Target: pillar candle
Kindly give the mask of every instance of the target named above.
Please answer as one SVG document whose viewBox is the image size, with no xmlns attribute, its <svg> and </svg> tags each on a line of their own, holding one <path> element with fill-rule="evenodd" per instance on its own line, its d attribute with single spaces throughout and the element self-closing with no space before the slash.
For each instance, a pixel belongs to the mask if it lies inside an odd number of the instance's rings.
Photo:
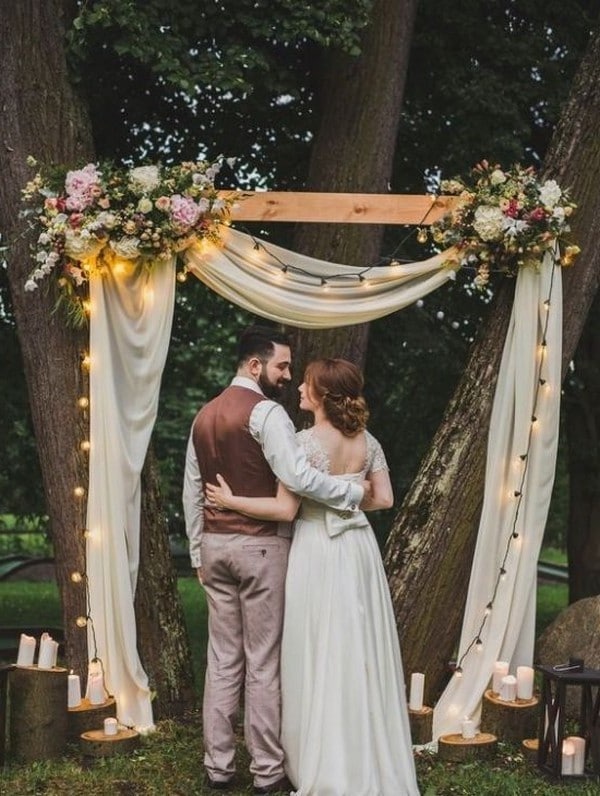
<svg viewBox="0 0 600 796">
<path fill-rule="evenodd" d="M 464 739 L 471 739 L 475 737 L 475 726 L 474 721 L 466 717 L 461 724 L 461 734 Z"/>
<path fill-rule="evenodd" d="M 41 637 L 38 659 L 38 669 L 51 669 L 54 665 L 56 654 L 57 644 L 48 633 L 44 632 Z"/>
<path fill-rule="evenodd" d="M 516 671 L 517 687 L 517 699 L 531 700 L 533 696 L 534 672 L 533 668 L 526 666 L 519 666 Z"/>
<path fill-rule="evenodd" d="M 81 703 L 81 688 L 80 677 L 71 671 L 68 677 L 68 708 L 72 708 L 79 707 Z"/>
<path fill-rule="evenodd" d="M 103 704 L 105 700 L 104 695 L 104 690 L 103 675 L 99 673 L 89 675 L 88 682 L 89 693 L 88 698 L 91 704 L 96 705 Z"/>
<path fill-rule="evenodd" d="M 564 740 L 562 746 L 561 771 L 561 775 L 574 775 L 574 765 L 575 749 L 573 745 L 570 741 Z"/>
<path fill-rule="evenodd" d="M 109 717 L 104 720 L 104 734 L 109 736 L 118 735 L 118 725 L 117 718 Z"/>
<path fill-rule="evenodd" d="M 515 677 L 511 675 L 507 675 L 502 678 L 501 682 L 499 696 L 500 694 L 500 700 L 507 702 L 512 702 L 516 700 L 517 686 L 517 681 Z"/>
<path fill-rule="evenodd" d="M 497 694 L 500 694 L 500 689 L 502 678 L 508 674 L 509 670 L 509 663 L 504 661 L 497 661 L 494 665 L 492 684 L 492 691 Z"/>
<path fill-rule="evenodd" d="M 20 638 L 16 666 L 29 666 L 33 664 L 36 646 L 36 639 L 23 633 L 20 636 Z"/>
<path fill-rule="evenodd" d="M 586 742 L 584 738 L 577 736 L 570 736 L 565 739 L 565 742 L 569 742 L 573 747 L 574 751 L 573 770 L 573 775 L 583 775 L 585 768 L 586 746 Z"/>
<path fill-rule="evenodd" d="M 424 683 L 424 674 L 420 673 L 412 673 L 410 687 L 409 708 L 414 711 L 420 711 L 423 707 Z"/>
</svg>

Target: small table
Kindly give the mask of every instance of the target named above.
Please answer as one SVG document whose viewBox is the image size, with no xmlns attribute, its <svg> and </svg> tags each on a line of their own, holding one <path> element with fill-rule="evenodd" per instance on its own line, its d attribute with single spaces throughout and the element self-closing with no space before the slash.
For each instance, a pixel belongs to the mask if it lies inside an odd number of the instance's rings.
<svg viewBox="0 0 600 796">
<path fill-rule="evenodd" d="M 538 768 L 556 778 L 561 778 L 562 750 L 565 730 L 567 687 L 580 688 L 579 735 L 586 740 L 586 761 L 589 754 L 593 735 L 600 732 L 600 670 L 584 668 L 576 671 L 548 666 L 538 665 L 534 668 L 542 674 L 542 687 L 538 739 Z M 598 767 L 600 761 L 595 760 L 594 771 L 586 773 L 600 774 Z"/>
</svg>

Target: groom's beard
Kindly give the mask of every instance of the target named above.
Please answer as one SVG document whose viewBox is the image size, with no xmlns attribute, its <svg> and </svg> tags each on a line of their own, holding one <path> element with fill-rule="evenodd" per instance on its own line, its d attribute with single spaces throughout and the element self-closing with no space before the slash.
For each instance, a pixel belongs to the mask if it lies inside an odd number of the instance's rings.
<svg viewBox="0 0 600 796">
<path fill-rule="evenodd" d="M 285 391 L 285 390 L 289 383 L 286 379 L 280 379 L 275 383 L 273 383 L 267 379 L 263 369 L 259 377 L 258 383 L 264 395 L 273 400 L 282 401 Z"/>
</svg>

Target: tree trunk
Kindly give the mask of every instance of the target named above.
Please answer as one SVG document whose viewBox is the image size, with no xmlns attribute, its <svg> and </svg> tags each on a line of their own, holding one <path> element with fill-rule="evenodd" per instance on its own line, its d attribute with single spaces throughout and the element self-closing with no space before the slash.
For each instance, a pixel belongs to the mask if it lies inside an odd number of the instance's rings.
<svg viewBox="0 0 600 796">
<path fill-rule="evenodd" d="M 492 399 L 510 307 L 508 286 L 499 291 L 488 322 L 472 354 L 461 381 L 394 523 L 387 542 L 385 560 L 403 645 L 406 672 L 417 670 L 426 673 L 426 701 L 431 705 L 444 684 L 447 662 L 452 656 L 459 634 L 483 492 L 486 443 Z M 585 318 L 600 281 L 600 142 L 597 133 L 600 123 L 600 37 L 596 33 L 583 60 L 545 162 L 545 171 L 571 190 L 580 207 L 573 222 L 574 236 L 583 250 L 574 269 L 564 277 L 563 371 L 573 355 Z"/>
<path fill-rule="evenodd" d="M 192 661 L 181 603 L 177 590 L 177 580 L 171 561 L 167 525 L 162 509 L 161 497 L 158 491 L 158 476 L 157 461 L 151 449 L 146 458 L 142 478 L 142 503 L 140 569 L 135 603 L 140 657 L 149 677 L 151 689 L 157 694 L 154 704 L 155 718 L 181 715 L 195 703 L 195 697 Z"/>
<path fill-rule="evenodd" d="M 387 191 L 391 174 L 417 0 L 399 3 L 394 0 L 375 0 L 371 23 L 363 34 L 361 54 L 357 57 L 337 53 L 327 59 L 321 70 L 325 77 L 319 92 L 320 124 L 311 151 L 307 189 L 315 191 L 368 192 L 381 193 Z M 375 225 L 330 225 L 313 224 L 298 226 L 294 240 L 294 249 L 325 260 L 359 266 L 375 264 L 380 252 L 383 228 Z M 298 386 L 308 360 L 322 356 L 342 356 L 363 366 L 367 347 L 368 325 L 363 325 L 321 331 L 291 330 L 295 364 L 294 386 Z M 296 391 L 292 390 L 290 410 L 294 415 L 297 407 Z"/>
<path fill-rule="evenodd" d="M 85 589 L 70 580 L 71 572 L 85 570 L 85 500 L 75 500 L 73 492 L 75 485 L 87 485 L 87 458 L 79 449 L 79 442 L 87 436 L 87 418 L 77 405 L 77 397 L 85 392 L 86 385 L 80 366 L 80 354 L 86 344 L 86 336 L 67 329 L 61 315 L 52 313 L 54 299 L 43 289 L 25 294 L 23 287 L 33 264 L 29 250 L 29 236 L 23 236 L 24 226 L 19 219 L 21 190 L 32 174 L 25 161 L 29 154 L 46 163 L 64 163 L 81 161 L 93 155 L 92 138 L 84 106 L 74 92 L 68 79 L 63 42 L 74 4 L 57 0 L 41 3 L 34 0 L 25 0 L 17 3 L 0 3 L 0 37 L 2 41 L 3 59 L 0 81 L 2 112 L 0 116 L 0 228 L 7 245 L 8 277 L 23 359 L 55 553 L 57 582 L 61 593 L 68 665 L 82 675 L 87 669 L 86 631 L 76 627 L 75 618 L 86 613 Z"/>
<path fill-rule="evenodd" d="M 72 489 L 79 484 L 87 487 L 87 458 L 78 445 L 88 434 L 88 413 L 78 408 L 77 398 L 87 391 L 86 379 L 80 367 L 80 357 L 87 344 L 87 334 L 68 329 L 60 313 L 53 314 L 53 298 L 43 287 L 31 294 L 22 289 L 33 265 L 23 223 L 19 218 L 21 190 L 32 174 L 25 161 L 30 154 L 42 163 L 78 164 L 94 158 L 92 137 L 85 105 L 69 83 L 64 46 L 65 33 L 77 6 L 67 0 L 23 0 L 17 3 L 0 2 L 0 37 L 3 43 L 3 67 L 0 71 L 0 94 L 3 112 L 0 118 L 0 228 L 8 245 L 8 278 L 22 353 L 52 535 L 58 584 L 62 604 L 68 666 L 83 676 L 87 673 L 86 630 L 76 627 L 76 618 L 87 613 L 84 584 L 71 582 L 72 571 L 85 572 L 85 500 L 76 500 Z M 149 678 L 159 690 L 159 707 L 162 714 L 178 713 L 190 698 L 190 657 L 164 525 L 158 521 L 158 475 L 155 467 L 146 468 L 144 504 L 150 515 L 142 518 L 142 561 L 138 589 L 141 658 L 147 662 Z M 161 595 L 160 621 L 151 622 L 157 608 L 157 595 Z"/>
<path fill-rule="evenodd" d="M 575 355 L 575 372 L 567 377 L 565 408 L 569 471 L 569 509 L 567 543 L 569 566 L 569 599 L 571 603 L 584 598 L 600 594 L 600 293 L 597 293 Z"/>
</svg>

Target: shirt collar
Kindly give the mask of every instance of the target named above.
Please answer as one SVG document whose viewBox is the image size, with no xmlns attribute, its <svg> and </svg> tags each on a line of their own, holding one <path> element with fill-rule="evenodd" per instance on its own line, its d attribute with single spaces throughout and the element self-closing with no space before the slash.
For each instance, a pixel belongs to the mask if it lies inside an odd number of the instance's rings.
<svg viewBox="0 0 600 796">
<path fill-rule="evenodd" d="M 232 380 L 230 386 L 235 386 L 242 387 L 253 390 L 259 394 L 264 395 L 264 394 L 259 385 L 249 377 L 241 376 L 235 376 Z"/>
</svg>

